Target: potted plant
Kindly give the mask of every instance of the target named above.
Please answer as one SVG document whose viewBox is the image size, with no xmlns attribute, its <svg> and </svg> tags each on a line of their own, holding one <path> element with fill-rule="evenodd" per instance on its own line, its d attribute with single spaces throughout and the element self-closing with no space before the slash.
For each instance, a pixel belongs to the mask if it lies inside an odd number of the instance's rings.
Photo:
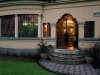
<svg viewBox="0 0 100 75">
<path fill-rule="evenodd" d="M 46 59 L 47 58 L 48 50 L 51 48 L 55 48 L 53 46 L 49 44 L 48 46 L 46 42 L 45 44 L 43 41 L 39 44 L 37 44 L 40 48 L 40 50 L 41 58 Z"/>
<path fill-rule="evenodd" d="M 89 48 L 88 48 L 84 50 L 84 54 L 86 62 L 90 64 L 93 60 L 94 54 L 93 50 Z"/>
<path fill-rule="evenodd" d="M 47 47 L 46 43 L 41 42 L 40 44 L 36 44 L 40 47 L 40 53 L 42 58 L 45 59 L 47 58 Z"/>
</svg>

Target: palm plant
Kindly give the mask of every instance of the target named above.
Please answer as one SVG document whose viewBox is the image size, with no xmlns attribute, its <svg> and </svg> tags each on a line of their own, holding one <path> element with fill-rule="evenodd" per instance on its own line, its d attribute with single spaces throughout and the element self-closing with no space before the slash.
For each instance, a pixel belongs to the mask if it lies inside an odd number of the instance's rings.
<svg viewBox="0 0 100 75">
<path fill-rule="evenodd" d="M 46 53 L 48 53 L 48 49 L 51 48 L 55 48 L 53 46 L 49 44 L 48 46 L 46 42 L 45 44 L 42 40 L 42 42 L 39 43 L 41 44 L 37 44 L 40 48 L 40 53 L 48 54 Z"/>
<path fill-rule="evenodd" d="M 40 50 L 41 58 L 46 59 L 48 55 L 48 50 L 49 48 L 53 48 L 53 46 L 51 45 L 46 45 L 48 44 L 43 42 L 43 40 L 40 44 L 36 44 L 40 47 Z"/>
<path fill-rule="evenodd" d="M 47 47 L 46 43 L 41 42 L 40 44 L 36 44 L 40 47 L 40 53 L 42 53 L 46 54 L 47 53 L 48 45 Z"/>
</svg>

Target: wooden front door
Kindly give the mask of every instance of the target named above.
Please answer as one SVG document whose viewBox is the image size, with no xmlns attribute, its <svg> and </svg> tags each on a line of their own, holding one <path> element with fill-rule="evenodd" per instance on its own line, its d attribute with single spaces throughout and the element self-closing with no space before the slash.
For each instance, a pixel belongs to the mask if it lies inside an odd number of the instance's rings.
<svg viewBox="0 0 100 75">
<path fill-rule="evenodd" d="M 64 14 L 61 18 L 60 20 L 59 18 L 56 26 L 56 47 L 59 48 L 63 48 L 61 49 L 65 48 L 64 49 L 71 47 L 74 48 L 78 48 L 78 25 L 76 19 L 74 18 L 69 14 Z"/>
</svg>

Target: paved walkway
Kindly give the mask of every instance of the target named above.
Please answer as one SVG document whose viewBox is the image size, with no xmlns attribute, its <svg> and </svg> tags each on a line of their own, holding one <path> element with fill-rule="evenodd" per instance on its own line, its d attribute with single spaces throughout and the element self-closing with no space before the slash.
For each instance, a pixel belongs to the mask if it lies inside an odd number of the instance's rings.
<svg viewBox="0 0 100 75">
<path fill-rule="evenodd" d="M 51 71 L 62 74 L 69 75 L 100 75 L 100 70 L 98 69 L 94 69 L 91 65 L 87 64 L 73 65 L 60 64 L 53 62 L 52 62 L 48 60 L 43 60 L 43 59 L 39 61 L 39 64 L 45 68 Z"/>
</svg>

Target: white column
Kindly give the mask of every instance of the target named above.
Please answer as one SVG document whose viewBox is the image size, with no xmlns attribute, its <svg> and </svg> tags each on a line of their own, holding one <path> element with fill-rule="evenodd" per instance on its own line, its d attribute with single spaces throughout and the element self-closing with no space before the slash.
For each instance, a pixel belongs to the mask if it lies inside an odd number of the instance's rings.
<svg viewBox="0 0 100 75">
<path fill-rule="evenodd" d="M 15 38 L 18 38 L 18 15 L 16 13 L 15 18 Z"/>
<path fill-rule="evenodd" d="M 51 38 L 56 38 L 56 23 L 51 23 Z"/>
<path fill-rule="evenodd" d="M 42 18 L 41 14 L 39 14 L 38 19 L 38 37 L 41 37 L 41 31 L 42 27 L 41 29 L 42 25 L 41 27 L 42 23 L 41 16 Z"/>
<path fill-rule="evenodd" d="M 0 18 L 0 38 L 1 36 L 1 16 Z"/>
</svg>

